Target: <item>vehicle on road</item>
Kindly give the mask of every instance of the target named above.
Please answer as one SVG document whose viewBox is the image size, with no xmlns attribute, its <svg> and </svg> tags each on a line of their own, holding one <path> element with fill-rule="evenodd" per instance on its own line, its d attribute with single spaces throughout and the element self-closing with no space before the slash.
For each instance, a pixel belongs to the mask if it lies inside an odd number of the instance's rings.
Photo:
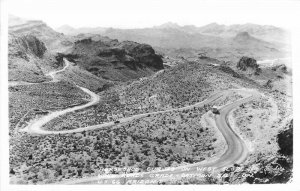
<svg viewBox="0 0 300 191">
<path fill-rule="evenodd" d="M 220 114 L 219 109 L 217 106 L 213 106 L 212 109 L 212 113 L 216 114 Z"/>
</svg>

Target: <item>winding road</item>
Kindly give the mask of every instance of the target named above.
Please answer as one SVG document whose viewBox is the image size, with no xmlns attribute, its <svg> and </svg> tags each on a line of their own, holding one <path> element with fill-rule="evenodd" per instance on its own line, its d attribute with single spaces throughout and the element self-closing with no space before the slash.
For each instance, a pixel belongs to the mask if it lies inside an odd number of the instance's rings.
<svg viewBox="0 0 300 191">
<path fill-rule="evenodd" d="M 187 109 L 194 107 L 202 107 L 203 105 L 211 103 L 227 95 L 231 92 L 242 92 L 247 94 L 248 96 L 233 103 L 228 104 L 220 108 L 220 115 L 214 115 L 217 127 L 224 137 L 228 146 L 226 151 L 217 159 L 195 163 L 177 167 L 173 169 L 162 170 L 155 172 L 148 172 L 132 173 L 126 177 L 126 181 L 134 179 L 135 180 L 139 179 L 144 180 L 168 180 L 177 176 L 181 176 L 184 173 L 192 174 L 196 175 L 200 173 L 199 168 L 209 167 L 215 170 L 215 172 L 219 171 L 225 167 L 227 167 L 236 163 L 238 164 L 244 162 L 247 158 L 249 153 L 246 145 L 242 139 L 238 136 L 230 126 L 228 122 L 228 115 L 233 109 L 242 104 L 252 100 L 260 94 L 257 91 L 248 89 L 234 89 L 218 92 L 212 95 L 208 99 L 190 106 L 188 106 L 181 108 L 135 115 L 130 117 L 119 119 L 120 123 L 121 124 L 153 114 L 163 113 L 178 110 L 176 111 Z M 53 131 L 42 129 L 42 126 L 54 119 L 65 114 L 88 107 L 97 103 L 101 99 L 98 95 L 85 88 L 78 86 L 78 87 L 91 96 L 91 100 L 86 104 L 65 109 L 60 111 L 56 111 L 49 114 L 34 121 L 20 131 L 38 135 L 61 134 L 71 133 L 92 130 L 115 125 L 114 122 L 110 122 L 92 126 L 69 130 Z M 96 184 L 103 180 L 108 180 L 121 181 L 125 179 L 123 175 L 107 175 L 105 176 L 100 176 L 84 178 L 61 182 L 64 184 Z M 54 72 L 50 72 L 49 75 L 53 78 L 52 82 L 55 82 L 55 74 L 64 71 L 69 66 L 69 62 L 65 59 L 66 66 L 61 70 Z"/>
<path fill-rule="evenodd" d="M 68 68 L 70 64 L 68 60 L 64 59 L 65 64 L 66 63 L 64 67 L 60 70 L 54 71 L 48 72 L 50 73 L 46 74 L 46 76 L 50 76 L 52 79 L 53 80 L 44 82 L 36 83 L 21 81 L 9 81 L 8 85 L 10 86 L 27 85 L 34 85 L 44 83 L 51 83 L 59 81 L 55 79 L 55 75 L 64 71 Z"/>
<path fill-rule="evenodd" d="M 29 125 L 19 131 L 23 132 L 27 132 L 35 134 L 55 134 L 55 132 L 50 132 L 42 129 L 41 127 L 53 119 L 65 114 L 68 113 L 78 110 L 80 110 L 93 105 L 99 102 L 100 100 L 100 96 L 91 91 L 86 88 L 76 85 L 76 86 L 89 95 L 90 95 L 91 99 L 87 104 L 77 106 L 58 111 L 53 112 L 34 121 L 29 124 Z M 60 70 L 51 72 L 46 74 L 53 78 L 51 82 L 57 82 L 56 78 L 55 80 L 55 75 L 66 70 L 66 69 L 70 64 L 68 60 L 64 59 L 64 61 L 66 64 L 64 68 Z M 23 81 L 21 85 L 24 85 Z M 57 134 L 61 132 L 56 132 Z M 47 83 L 51 83 L 49 82 L 44 82 Z M 31 83 L 29 84 L 33 84 L 35 83 Z"/>
<path fill-rule="evenodd" d="M 124 175 L 109 175 L 90 177 L 67 181 L 63 181 L 62 184 L 103 184 L 103 181 L 107 181 L 108 184 L 113 182 L 117 183 L 121 183 L 125 180 L 128 181 L 137 180 L 160 181 L 165 181 L 174 178 L 174 179 L 182 177 L 183 174 L 196 177 L 204 173 L 203 169 L 211 169 L 208 173 L 216 174 L 222 170 L 235 164 L 241 164 L 247 159 L 249 152 L 247 147 L 243 140 L 238 136 L 230 126 L 228 120 L 228 115 L 233 109 L 242 104 L 248 102 L 252 100 L 257 96 L 259 96 L 258 92 L 252 90 L 241 89 L 237 90 L 227 90 L 230 91 L 240 91 L 249 93 L 248 97 L 241 99 L 233 103 L 223 106 L 220 110 L 220 114 L 215 116 L 215 120 L 218 128 L 221 132 L 225 139 L 228 146 L 226 151 L 217 159 L 213 160 L 203 161 L 197 163 L 180 166 L 172 169 L 163 170 L 152 172 L 148 172 L 132 173 L 125 178 Z M 208 99 L 198 104 L 198 106 L 214 101 L 220 98 L 219 92 Z"/>
</svg>

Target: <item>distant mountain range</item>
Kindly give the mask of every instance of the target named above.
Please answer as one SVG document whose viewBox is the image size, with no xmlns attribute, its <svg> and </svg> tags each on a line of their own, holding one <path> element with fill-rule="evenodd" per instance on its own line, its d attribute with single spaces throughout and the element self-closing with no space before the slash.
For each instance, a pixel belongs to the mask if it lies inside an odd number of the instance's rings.
<svg viewBox="0 0 300 191">
<path fill-rule="evenodd" d="M 175 23 L 170 22 L 149 28 L 131 29 L 127 29 L 105 28 L 101 27 L 93 28 L 80 28 L 76 29 L 66 25 L 59 28 L 56 30 L 68 35 L 92 37 L 96 35 L 100 35 L 115 39 L 122 41 L 128 40 L 152 45 L 155 49 L 164 54 L 166 53 L 176 57 L 191 57 L 196 58 L 199 52 L 204 53 L 209 56 L 226 60 L 236 61 L 242 56 L 252 56 L 258 59 L 283 57 L 290 52 L 289 47 L 289 32 L 281 28 L 268 25 L 247 24 L 237 25 L 229 25 L 229 26 L 213 23 L 200 27 L 189 25 L 181 26 Z"/>
<path fill-rule="evenodd" d="M 286 43 L 289 37 L 289 32 L 281 28 L 269 25 L 260 25 L 248 23 L 246 24 L 240 24 L 225 26 L 227 25 L 221 25 L 216 23 L 212 23 L 204 26 L 199 27 L 192 25 L 187 25 L 181 26 L 176 23 L 169 22 L 161 25 L 150 28 L 134 29 L 121 29 L 100 27 L 92 28 L 84 27 L 86 28 L 74 28 L 70 26 L 66 25 L 60 27 L 56 29 L 59 32 L 69 35 L 77 35 L 83 33 L 99 34 L 108 35 L 125 35 L 129 36 L 135 34 L 142 38 L 143 33 L 148 36 L 151 32 L 155 34 L 173 33 L 182 33 L 192 35 L 200 34 L 204 35 L 208 35 L 222 37 L 232 37 L 241 32 L 247 32 L 251 35 L 255 37 L 266 41 L 275 42 Z"/>
<path fill-rule="evenodd" d="M 106 36 L 112 39 L 117 39 L 120 41 L 132 41 L 151 45 L 158 52 L 163 55 L 170 54 L 172 57 L 197 58 L 199 53 L 203 53 L 209 56 L 223 60 L 235 62 L 243 56 L 251 56 L 258 60 L 285 57 L 290 52 L 289 41 L 289 33 L 285 30 L 278 27 L 267 25 L 246 24 L 240 25 L 231 25 L 229 26 L 213 23 L 200 27 L 189 25 L 181 26 L 175 23 L 170 22 L 149 28 L 131 29 L 122 29 L 98 27 L 92 28 L 87 27 L 83 28 L 75 28 L 65 25 L 54 30 L 41 21 L 26 21 L 16 17 L 11 16 L 9 22 L 9 31 L 15 34 L 31 34 L 43 41 L 46 45 L 49 51 L 61 52 L 65 52 L 73 46 L 75 41 L 87 38 L 97 39 Z"/>
</svg>

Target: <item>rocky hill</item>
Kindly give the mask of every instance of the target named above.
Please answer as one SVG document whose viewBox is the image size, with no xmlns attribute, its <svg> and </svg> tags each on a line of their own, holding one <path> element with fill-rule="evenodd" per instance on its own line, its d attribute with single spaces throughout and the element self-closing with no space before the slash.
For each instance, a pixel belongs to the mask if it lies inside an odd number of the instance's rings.
<svg viewBox="0 0 300 191">
<path fill-rule="evenodd" d="M 158 70 L 163 69 L 163 64 L 161 56 L 157 55 L 151 46 L 128 41 L 122 42 L 98 35 L 94 35 L 93 38 L 86 38 L 86 35 L 80 35 L 73 37 L 56 32 L 41 21 L 29 21 L 16 17 L 10 16 L 9 21 L 9 81 L 41 82 L 51 80 L 47 74 L 50 71 L 57 70 L 63 66 L 63 57 L 67 57 L 71 61 L 76 63 L 76 65 L 71 65 L 66 69 L 64 73 L 57 75 L 57 79 L 76 83 L 93 91 L 102 91 L 104 86 L 109 88 L 115 81 L 122 82 L 146 76 L 151 74 Z"/>
<path fill-rule="evenodd" d="M 291 95 L 292 91 L 290 87 L 292 86 L 292 73 L 291 69 L 284 64 L 280 64 L 272 66 L 267 66 L 263 64 L 258 63 L 257 60 L 250 56 L 241 56 L 236 63 L 226 62 L 220 63 L 221 70 L 228 73 L 232 73 L 234 77 L 235 76 L 245 77 L 250 80 L 262 86 L 272 90 L 280 92 L 284 95 Z"/>
<path fill-rule="evenodd" d="M 56 62 L 54 55 L 50 54 L 45 45 L 45 44 L 36 37 L 32 35 L 20 35 L 22 36 L 9 35 L 9 42 L 8 46 L 9 50 L 8 58 L 9 76 L 9 81 L 20 81 L 35 82 L 39 82 L 49 80 L 45 75 L 46 72 L 52 69 L 59 67 Z"/>
<path fill-rule="evenodd" d="M 63 66 L 62 57 L 65 56 L 72 61 L 76 62 L 78 66 L 71 66 L 61 78 L 67 81 L 71 79 L 84 87 L 95 90 L 102 89 L 103 84 L 110 84 L 109 80 L 118 81 L 125 81 L 146 76 L 158 70 L 163 69 L 163 64 L 161 56 L 157 55 L 154 50 L 150 45 L 127 41 L 122 42 L 98 35 L 93 35 L 93 38 L 86 38 L 86 35 L 71 36 L 67 36 L 61 33 L 55 31 L 41 21 L 31 21 L 12 16 L 9 19 L 9 81 L 16 81 L 38 82 L 50 80 L 45 74 L 52 70 Z"/>
<path fill-rule="evenodd" d="M 247 71 L 249 73 L 258 75 L 261 70 L 255 59 L 247 57 L 242 57 L 238 63 L 237 64 L 237 68 L 241 70 L 246 72 Z"/>
<path fill-rule="evenodd" d="M 292 156 L 293 154 L 293 120 L 291 120 L 287 125 L 284 130 L 283 130 L 277 135 L 277 139 L 278 143 L 280 150 L 279 148 L 279 153 L 288 156 Z"/>
<path fill-rule="evenodd" d="M 68 54 L 69 57 L 73 57 L 75 62 L 81 67 L 99 77 L 110 80 L 117 81 L 125 81 L 142 77 L 153 73 L 158 70 L 163 69 L 163 62 L 160 56 L 156 54 L 152 47 L 146 44 L 140 44 L 135 42 L 127 41 L 121 42 L 104 37 L 98 36 L 98 38 L 96 39 L 89 38 L 76 41 L 74 46 Z"/>
<path fill-rule="evenodd" d="M 236 35 L 237 34 L 242 32 L 246 32 L 258 38 L 266 41 L 286 43 L 289 37 L 289 32 L 281 28 L 269 25 L 260 25 L 248 23 L 246 24 L 224 25 L 219 24 L 215 23 L 212 23 L 198 28 L 198 32 L 199 32 L 203 34 L 207 34 L 227 37 L 231 37 Z"/>
<path fill-rule="evenodd" d="M 32 35 L 26 35 L 20 38 L 11 38 L 10 45 L 10 50 L 12 50 L 8 53 L 11 55 L 23 57 L 26 59 L 26 53 L 29 53 L 34 55 L 40 58 L 43 57 L 44 54 L 47 49 L 45 46 L 46 45 L 34 36 Z"/>
<path fill-rule="evenodd" d="M 12 34 L 17 36 L 32 35 L 44 42 L 49 51 L 54 52 L 61 52 L 72 45 L 73 39 L 73 38 L 66 36 L 61 33 L 57 32 L 51 28 L 45 23 L 43 21 L 31 20 L 26 20 L 13 16 L 12 17 L 10 14 L 8 23 L 9 25 L 9 34 Z"/>
</svg>

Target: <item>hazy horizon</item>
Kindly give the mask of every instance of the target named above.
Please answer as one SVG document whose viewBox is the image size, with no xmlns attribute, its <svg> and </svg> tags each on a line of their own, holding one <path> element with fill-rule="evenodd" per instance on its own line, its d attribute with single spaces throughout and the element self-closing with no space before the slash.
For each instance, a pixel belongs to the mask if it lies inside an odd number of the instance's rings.
<svg viewBox="0 0 300 191">
<path fill-rule="evenodd" d="M 177 25 L 180 27 L 188 26 L 201 27 L 212 24 L 223 25 L 227 26 L 238 25 L 248 25 L 246 24 L 252 25 L 271 26 L 277 27 L 280 28 L 284 28 L 279 26 L 266 24 L 267 25 L 262 24 L 252 23 L 249 22 L 245 23 L 225 24 L 216 22 L 213 21 L 202 25 L 186 24 L 180 24 L 172 21 L 168 21 L 163 23 L 159 23 L 151 26 L 143 27 L 122 28 L 107 26 L 108 27 L 100 26 L 84 26 L 76 27 L 71 25 L 67 23 L 59 26 L 57 27 L 53 27 L 50 25 L 45 21 L 40 19 L 41 20 L 40 21 L 44 22 L 48 25 L 54 29 L 57 29 L 64 26 L 71 27 L 75 29 L 86 28 L 105 28 L 124 29 L 141 29 L 148 28 L 159 27 L 166 24 L 172 24 Z M 39 20 L 39 19 L 35 19 L 25 18 L 15 15 L 10 14 L 9 16 L 12 16 L 20 18 L 26 20 Z"/>
<path fill-rule="evenodd" d="M 244 25 L 248 24 L 255 25 L 259 25 L 261 24 L 251 23 L 239 23 L 227 25 L 225 24 L 214 22 L 210 22 L 206 24 L 199 26 L 192 24 L 186 25 L 182 25 L 175 22 L 169 21 L 168 22 L 157 24 L 152 26 L 144 27 L 127 28 L 120 28 L 123 29 L 141 29 L 148 28 L 159 27 L 163 25 L 171 23 L 171 24 L 175 24 L 181 27 L 188 26 L 201 27 L 212 24 L 223 25 L 227 26 L 236 25 Z M 87 26 L 78 27 L 74 27 L 68 24 L 65 24 L 58 27 L 55 28 L 57 28 L 65 26 L 67 26 L 71 27 L 75 29 L 86 28 L 94 28 L 101 27 L 103 26 L 97 26 L 93 27 Z M 282 28 L 283 27 L 272 25 L 260 25 L 263 26 L 272 26 L 280 28 Z M 104 28 L 116 28 L 117 30 L 117 27 L 103 27 Z"/>
<path fill-rule="evenodd" d="M 251 23 L 261 25 L 270 25 L 283 28 L 290 28 L 294 26 L 288 21 L 294 12 L 289 9 L 295 10 L 295 12 L 297 7 L 293 7 L 292 1 L 288 1 L 283 5 L 280 0 L 270 1 L 266 0 L 262 1 L 216 1 L 194 0 L 176 1 L 166 0 L 161 2 L 156 0 L 148 1 L 131 0 L 125 1 L 116 0 L 106 1 L 93 0 L 79 1 L 75 1 L 66 0 L 62 1 L 54 0 L 8 0 L 8 13 L 18 17 L 30 20 L 41 20 L 48 24 L 51 28 L 57 28 L 64 25 L 68 25 L 75 28 L 89 27 L 93 28 L 98 27 L 127 29 L 136 28 L 148 28 L 170 22 L 179 24 L 180 26 L 189 25 L 193 25 L 198 27 L 213 23 L 217 23 L 223 25 L 242 24 Z M 290 14 L 284 14 L 288 8 Z"/>
</svg>

